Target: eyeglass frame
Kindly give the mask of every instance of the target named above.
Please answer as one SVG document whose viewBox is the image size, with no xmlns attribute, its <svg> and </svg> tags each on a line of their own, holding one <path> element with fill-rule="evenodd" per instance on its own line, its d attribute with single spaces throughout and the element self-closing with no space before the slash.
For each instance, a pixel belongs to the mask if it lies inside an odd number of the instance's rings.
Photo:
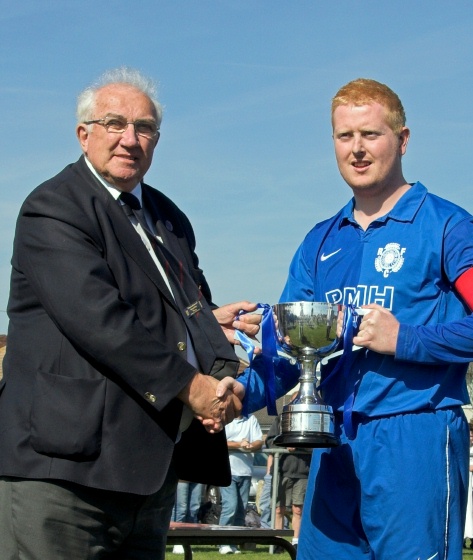
<svg viewBox="0 0 473 560">
<path fill-rule="evenodd" d="M 136 127 L 136 123 L 140 123 L 157 124 L 151 121 L 144 119 L 138 119 L 134 121 L 127 121 L 126 118 L 120 115 L 107 115 L 100 119 L 96 119 L 87 121 L 83 121 L 83 124 L 89 125 L 94 124 L 98 124 L 104 127 L 107 133 L 114 134 L 123 134 L 127 129 L 128 125 L 133 125 L 135 133 L 135 135 L 151 140 L 155 138 L 159 138 L 160 134 L 160 129 L 156 126 L 156 132 L 152 136 L 148 136 L 141 133 L 137 132 Z M 106 121 L 107 117 L 113 120 L 123 120 L 124 127 L 123 130 L 117 131 L 111 131 L 107 128 Z"/>
</svg>

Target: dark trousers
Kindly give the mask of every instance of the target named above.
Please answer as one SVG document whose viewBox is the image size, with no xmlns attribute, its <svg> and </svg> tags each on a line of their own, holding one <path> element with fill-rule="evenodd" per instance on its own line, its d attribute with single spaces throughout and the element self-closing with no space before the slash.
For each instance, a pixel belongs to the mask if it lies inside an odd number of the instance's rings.
<svg viewBox="0 0 473 560">
<path fill-rule="evenodd" d="M 177 479 L 172 469 L 161 489 L 155 494 L 148 496 L 100 490 L 62 481 L 20 479 L 9 477 L 0 477 L 0 559 L 8 560 L 163 560 L 167 536 L 177 483 Z"/>
</svg>

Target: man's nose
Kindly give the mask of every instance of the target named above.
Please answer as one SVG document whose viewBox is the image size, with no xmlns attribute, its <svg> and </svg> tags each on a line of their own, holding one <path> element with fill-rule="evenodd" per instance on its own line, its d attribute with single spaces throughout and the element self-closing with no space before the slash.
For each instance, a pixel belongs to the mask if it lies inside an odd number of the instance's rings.
<svg viewBox="0 0 473 560">
<path fill-rule="evenodd" d="M 139 144 L 139 139 L 135 129 L 135 127 L 133 123 L 127 123 L 127 125 L 125 129 L 121 134 L 121 143 L 124 143 L 126 145 L 134 145 Z"/>
<path fill-rule="evenodd" d="M 355 135 L 353 139 L 352 152 L 355 154 L 365 153 L 365 151 L 363 139 L 361 135 Z"/>
</svg>

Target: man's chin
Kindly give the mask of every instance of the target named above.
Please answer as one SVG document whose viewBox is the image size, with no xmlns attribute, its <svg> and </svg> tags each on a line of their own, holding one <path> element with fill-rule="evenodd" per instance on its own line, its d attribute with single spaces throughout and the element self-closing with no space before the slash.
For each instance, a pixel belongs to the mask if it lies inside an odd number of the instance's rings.
<svg viewBox="0 0 473 560">
<path fill-rule="evenodd" d="M 119 189 L 123 191 L 131 191 L 139 184 L 143 177 L 143 175 L 137 170 L 129 171 L 125 173 L 120 173 L 116 175 L 111 175 L 109 181 L 115 186 Z"/>
<path fill-rule="evenodd" d="M 355 176 L 344 177 L 345 180 L 349 187 L 356 191 L 360 191 L 369 190 L 374 187 L 375 187 L 376 183 L 374 181 L 372 177 L 364 176 L 357 175 Z"/>
</svg>

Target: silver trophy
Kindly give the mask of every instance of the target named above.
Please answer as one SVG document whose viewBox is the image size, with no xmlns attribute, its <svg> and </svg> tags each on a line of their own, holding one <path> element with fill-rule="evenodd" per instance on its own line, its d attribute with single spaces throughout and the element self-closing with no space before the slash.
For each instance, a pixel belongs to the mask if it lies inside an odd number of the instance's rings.
<svg viewBox="0 0 473 560">
<path fill-rule="evenodd" d="M 333 409 L 325 404 L 316 387 L 317 380 L 316 373 L 318 363 L 325 357 L 337 350 L 339 340 L 336 335 L 336 327 L 338 311 L 338 305 L 321 302 L 292 302 L 273 305 L 278 340 L 284 351 L 297 359 L 300 375 L 300 388 L 296 398 L 283 408 L 280 420 L 280 433 L 274 440 L 274 445 L 285 447 L 306 447 L 310 448 L 333 447 L 341 444 L 335 434 Z"/>
</svg>

